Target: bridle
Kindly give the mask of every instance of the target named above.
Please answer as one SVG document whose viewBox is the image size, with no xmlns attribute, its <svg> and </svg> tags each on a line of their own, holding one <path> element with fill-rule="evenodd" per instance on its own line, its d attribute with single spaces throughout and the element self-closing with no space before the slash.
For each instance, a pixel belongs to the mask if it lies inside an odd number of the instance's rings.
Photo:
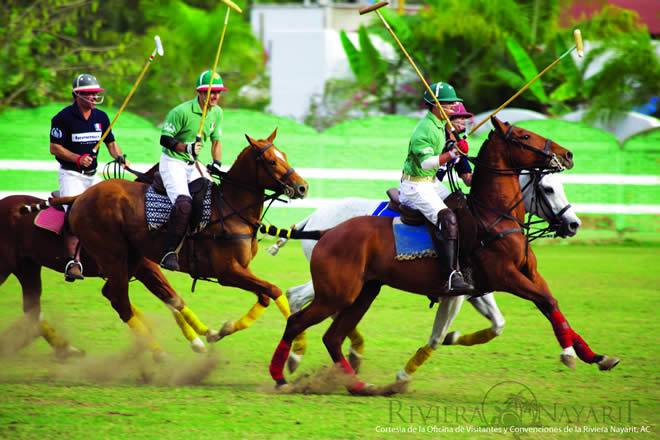
<svg viewBox="0 0 660 440">
<path fill-rule="evenodd" d="M 255 151 L 257 155 L 255 159 L 255 167 L 261 163 L 268 174 L 280 187 L 279 194 L 283 194 L 291 198 L 295 195 L 295 191 L 293 187 L 287 184 L 285 181 L 295 170 L 292 166 L 279 178 L 273 173 L 263 157 L 263 155 L 269 148 L 273 147 L 273 143 L 271 142 L 265 146 Z M 257 178 L 258 174 L 257 170 L 255 170 L 255 179 Z M 250 142 L 251 145 L 256 148 L 257 147 Z"/>
<path fill-rule="evenodd" d="M 562 216 L 573 206 L 569 203 L 556 213 L 553 210 L 551 204 L 545 191 L 541 186 L 542 177 L 547 174 L 537 170 L 529 172 L 530 179 L 525 186 L 521 189 L 523 193 L 527 187 L 532 186 L 530 206 L 528 213 L 528 218 L 525 224 L 527 229 L 527 235 L 530 242 L 538 238 L 549 237 L 556 237 L 562 224 Z M 536 229 L 532 231 L 531 227 L 547 222 L 548 226 L 544 228 Z M 532 212 L 536 212 L 536 216 L 542 218 L 539 220 L 532 220 Z M 548 220 L 545 220 L 538 214 L 542 214 Z"/>
<path fill-rule="evenodd" d="M 471 196 L 467 199 L 471 210 L 480 227 L 487 236 L 480 241 L 480 245 L 485 248 L 492 242 L 512 233 L 521 232 L 526 238 L 526 252 L 529 241 L 544 235 L 539 235 L 535 232 L 530 232 L 531 216 L 527 223 L 523 223 L 511 214 L 523 201 L 522 197 L 518 200 L 504 212 L 493 208 Z M 493 134 L 501 137 L 507 144 L 511 144 L 548 158 L 549 160 L 545 167 L 537 171 L 537 173 L 555 172 L 565 170 L 554 153 L 549 152 L 553 141 L 547 138 L 543 149 L 535 147 L 512 137 L 515 125 L 510 125 L 506 134 L 497 129 L 492 131 L 485 142 L 490 142 Z M 520 171 L 531 169 L 527 167 L 495 168 L 482 163 L 477 157 L 465 157 L 476 166 L 486 169 L 493 174 L 515 176 L 519 175 Z M 512 221 L 519 226 L 495 233 L 493 230 L 503 219 Z M 487 225 L 479 214 L 479 208 L 492 212 L 498 216 L 496 220 Z M 548 228 L 542 232 L 547 234 L 558 229 L 559 225 L 550 224 Z M 450 186 L 457 187 L 450 176 Z M 567 206 L 561 213 L 566 212 Z M 535 187 L 534 191 L 539 190 Z"/>
</svg>

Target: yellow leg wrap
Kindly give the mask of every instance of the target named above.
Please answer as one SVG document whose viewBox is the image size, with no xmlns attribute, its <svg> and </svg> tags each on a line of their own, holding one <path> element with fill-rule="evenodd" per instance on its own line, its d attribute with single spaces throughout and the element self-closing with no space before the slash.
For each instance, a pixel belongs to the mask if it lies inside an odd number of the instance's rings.
<svg viewBox="0 0 660 440">
<path fill-rule="evenodd" d="M 145 342 L 147 347 L 152 351 L 160 350 L 160 346 L 153 337 L 152 333 L 151 333 L 142 320 L 135 316 L 132 316 L 127 322 L 128 326 L 131 328 L 138 339 Z"/>
<path fill-rule="evenodd" d="M 266 309 L 266 307 L 257 302 L 248 312 L 235 323 L 234 327 L 234 331 L 242 330 L 251 326 L 254 322 L 256 320 L 261 317 Z"/>
<path fill-rule="evenodd" d="M 180 312 L 176 310 L 172 312 L 177 324 L 181 330 L 186 339 L 190 341 L 194 340 L 199 335 L 195 331 L 187 322 L 184 316 Z"/>
<path fill-rule="evenodd" d="M 359 354 L 362 355 L 364 350 L 364 339 L 360 332 L 355 328 L 347 335 L 350 340 L 352 349 Z"/>
<path fill-rule="evenodd" d="M 181 315 L 185 318 L 186 322 L 191 326 L 198 335 L 206 335 L 209 330 L 207 326 L 202 323 L 192 310 L 185 306 L 180 310 Z"/>
<path fill-rule="evenodd" d="M 282 295 L 275 300 L 275 304 L 276 304 L 286 320 L 291 315 L 289 306 L 288 301 L 285 295 Z"/>
<path fill-rule="evenodd" d="M 306 351 L 307 342 L 306 339 L 306 332 L 304 331 L 295 337 L 292 343 L 292 350 L 295 354 L 300 355 L 304 355 Z"/>
<path fill-rule="evenodd" d="M 64 347 L 68 344 L 64 339 L 59 336 L 56 332 L 46 321 L 42 320 L 43 321 L 39 321 L 39 327 L 40 335 L 54 348 Z"/>
<path fill-rule="evenodd" d="M 459 336 L 457 341 L 457 345 L 470 346 L 479 344 L 483 344 L 488 342 L 497 336 L 490 327 L 473 333 Z"/>
<path fill-rule="evenodd" d="M 405 371 L 408 375 L 412 375 L 416 372 L 418 368 L 426 362 L 434 351 L 430 346 L 426 345 L 420 348 L 415 354 L 408 362 L 405 367 Z"/>
<path fill-rule="evenodd" d="M 135 316 L 146 326 L 149 331 L 149 332 L 153 332 L 153 327 L 150 321 L 142 311 L 132 304 L 131 305 L 131 309 L 134 315 Z"/>
</svg>

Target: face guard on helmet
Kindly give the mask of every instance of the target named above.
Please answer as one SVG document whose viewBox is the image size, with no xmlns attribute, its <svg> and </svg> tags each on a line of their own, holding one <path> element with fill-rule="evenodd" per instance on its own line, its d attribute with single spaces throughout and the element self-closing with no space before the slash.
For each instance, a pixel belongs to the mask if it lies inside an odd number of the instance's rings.
<svg viewBox="0 0 660 440">
<path fill-rule="evenodd" d="M 205 71 L 198 76 L 196 82 L 196 89 L 198 92 L 203 91 L 208 91 L 210 83 L 211 85 L 211 91 L 224 91 L 228 90 L 224 85 L 222 79 L 220 75 L 216 73 L 212 73 L 211 71 Z M 213 82 L 211 83 L 211 79 L 213 76 Z"/>
<path fill-rule="evenodd" d="M 474 123 L 473 118 L 473 114 L 467 111 L 464 106 L 460 101 L 456 106 L 455 111 L 449 116 L 452 122 L 459 132 L 466 131 L 470 131 Z"/>
<path fill-rule="evenodd" d="M 99 83 L 94 76 L 87 74 L 80 74 L 74 80 L 72 86 L 72 91 L 74 95 L 89 103 L 97 105 L 102 104 L 104 100 L 104 96 L 99 96 L 97 92 L 102 92 L 106 89 L 101 88 Z M 93 100 L 89 98 L 93 96 Z"/>
</svg>

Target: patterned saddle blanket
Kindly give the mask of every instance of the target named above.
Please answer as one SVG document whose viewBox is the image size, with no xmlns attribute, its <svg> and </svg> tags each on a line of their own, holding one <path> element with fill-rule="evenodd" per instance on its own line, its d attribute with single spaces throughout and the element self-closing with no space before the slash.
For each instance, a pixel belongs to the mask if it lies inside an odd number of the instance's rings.
<svg viewBox="0 0 660 440">
<path fill-rule="evenodd" d="M 170 215 L 172 204 L 167 196 L 155 192 L 152 186 L 149 186 L 145 195 L 145 211 L 147 223 L 150 230 L 159 229 L 168 222 Z M 191 218 L 191 225 L 196 226 L 192 228 L 197 231 L 203 230 L 210 220 L 212 200 L 212 185 L 208 185 L 201 206 L 198 206 L 194 200 L 193 205 L 193 212 Z"/>
<path fill-rule="evenodd" d="M 400 214 L 390 209 L 387 201 L 383 201 L 371 215 L 378 216 L 394 217 L 393 224 L 393 231 L 395 240 L 396 254 L 395 258 L 398 260 L 411 260 L 421 258 L 431 257 L 436 258 L 437 254 L 431 237 L 425 225 L 417 226 L 413 226 L 402 223 L 400 219 Z"/>
</svg>

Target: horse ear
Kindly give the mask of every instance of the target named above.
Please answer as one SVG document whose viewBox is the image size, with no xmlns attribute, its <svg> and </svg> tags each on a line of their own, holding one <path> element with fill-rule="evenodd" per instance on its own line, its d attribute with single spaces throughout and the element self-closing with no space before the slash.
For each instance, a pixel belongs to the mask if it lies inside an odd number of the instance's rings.
<svg viewBox="0 0 660 440">
<path fill-rule="evenodd" d="M 269 137 L 267 139 L 271 144 L 274 140 L 275 139 L 278 127 L 276 127 Z"/>
<path fill-rule="evenodd" d="M 255 145 L 255 141 L 252 139 L 246 134 L 245 135 L 245 136 L 248 142 L 251 146 L 254 146 Z"/>
<path fill-rule="evenodd" d="M 504 132 L 503 126 L 504 124 L 495 116 L 491 116 L 491 123 L 492 125 L 496 130 L 500 132 Z"/>
</svg>

